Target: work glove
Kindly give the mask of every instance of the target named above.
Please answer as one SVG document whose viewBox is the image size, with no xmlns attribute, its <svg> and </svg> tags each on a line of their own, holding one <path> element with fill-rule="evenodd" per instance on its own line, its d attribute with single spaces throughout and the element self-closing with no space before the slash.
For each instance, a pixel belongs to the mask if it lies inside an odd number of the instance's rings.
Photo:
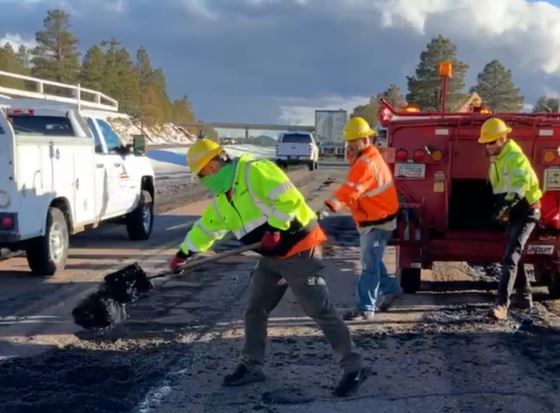
<svg viewBox="0 0 560 413">
<path fill-rule="evenodd" d="M 334 199 L 330 199 L 324 201 L 325 206 L 333 213 L 335 213 L 339 211 L 342 207 L 343 206 L 338 200 Z"/>
<path fill-rule="evenodd" d="M 280 232 L 276 231 L 273 232 L 267 231 L 263 235 L 261 242 L 261 247 L 260 245 L 262 251 L 268 253 L 272 253 L 280 245 L 281 241 L 281 236 Z"/>
<path fill-rule="evenodd" d="M 180 273 L 181 269 L 186 263 L 192 259 L 195 254 L 194 254 L 190 252 L 186 254 L 181 250 L 178 250 L 176 254 L 172 257 L 168 264 L 171 271 L 176 274 Z"/>
<path fill-rule="evenodd" d="M 509 222 L 510 218 L 510 213 L 512 209 L 521 199 L 519 195 L 515 193 L 507 193 L 504 197 L 497 202 L 495 206 L 495 213 L 493 218 L 500 223 L 505 224 Z"/>
<path fill-rule="evenodd" d="M 505 202 L 511 206 L 515 205 L 515 204 L 521 200 L 520 196 L 516 193 L 507 193 L 504 198 Z"/>
</svg>

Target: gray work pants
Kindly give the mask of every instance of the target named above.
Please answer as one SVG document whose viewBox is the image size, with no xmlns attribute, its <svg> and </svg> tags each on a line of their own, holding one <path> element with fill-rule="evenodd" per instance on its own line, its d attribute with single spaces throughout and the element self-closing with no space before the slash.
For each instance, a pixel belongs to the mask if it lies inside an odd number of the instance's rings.
<svg viewBox="0 0 560 413">
<path fill-rule="evenodd" d="M 319 272 L 324 267 L 320 259 L 313 257 L 313 251 L 307 251 L 286 259 L 265 257 L 260 260 L 252 275 L 247 306 L 245 313 L 245 345 L 243 351 L 243 361 L 250 365 L 261 366 L 264 362 L 268 318 L 271 311 L 275 308 L 282 298 L 289 285 L 304 312 L 318 324 L 339 359 L 340 364 L 345 373 L 356 371 L 362 367 L 362 358 L 356 351 L 350 336 L 349 329 L 335 309 L 329 297 L 327 287 L 324 279 Z"/>
<path fill-rule="evenodd" d="M 517 294 L 524 298 L 530 298 L 531 294 L 531 287 L 523 266 L 519 266 L 519 262 L 521 258 L 526 243 L 535 227 L 540 215 L 540 210 L 535 210 L 531 216 L 519 218 L 507 225 L 506 232 L 506 248 L 502 264 L 502 272 L 499 284 L 496 304 L 509 307 L 510 303 L 510 297 L 515 286 Z"/>
</svg>

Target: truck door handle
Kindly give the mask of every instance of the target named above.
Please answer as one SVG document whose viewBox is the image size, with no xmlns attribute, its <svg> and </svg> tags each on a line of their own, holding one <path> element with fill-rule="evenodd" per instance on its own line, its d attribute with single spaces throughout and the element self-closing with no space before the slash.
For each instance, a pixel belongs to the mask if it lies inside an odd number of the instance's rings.
<svg viewBox="0 0 560 413">
<path fill-rule="evenodd" d="M 99 168 L 103 168 L 104 166 L 104 164 L 103 163 L 100 163 L 96 164 L 96 167 Z"/>
<path fill-rule="evenodd" d="M 122 164 L 120 163 L 114 163 L 114 166 L 117 167 L 121 167 Z"/>
</svg>

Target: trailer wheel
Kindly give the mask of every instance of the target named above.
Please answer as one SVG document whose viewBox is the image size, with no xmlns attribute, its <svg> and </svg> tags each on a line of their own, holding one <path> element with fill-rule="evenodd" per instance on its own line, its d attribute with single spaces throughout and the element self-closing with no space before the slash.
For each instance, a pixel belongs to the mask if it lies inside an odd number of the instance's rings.
<svg viewBox="0 0 560 413">
<path fill-rule="evenodd" d="M 128 235 L 131 240 L 148 240 L 152 231 L 154 218 L 153 209 L 153 200 L 151 194 L 146 190 L 142 190 L 141 193 L 139 202 L 136 208 L 126 216 L 126 223 Z"/>
<path fill-rule="evenodd" d="M 400 268 L 400 281 L 401 287 L 405 293 L 410 294 L 416 293 L 420 289 L 421 283 L 421 268 Z"/>
<path fill-rule="evenodd" d="M 551 298 L 556 299 L 560 298 L 560 274 L 556 272 L 554 272 L 550 275 L 550 279 L 548 285 L 548 290 Z"/>
<path fill-rule="evenodd" d="M 58 270 L 62 270 L 65 266 L 68 254 L 69 240 L 68 226 L 65 217 L 61 210 L 55 207 L 50 207 L 47 214 L 46 230 L 45 235 L 32 240 L 26 245 L 26 255 L 29 266 L 34 274 L 49 276 L 54 275 Z"/>
</svg>

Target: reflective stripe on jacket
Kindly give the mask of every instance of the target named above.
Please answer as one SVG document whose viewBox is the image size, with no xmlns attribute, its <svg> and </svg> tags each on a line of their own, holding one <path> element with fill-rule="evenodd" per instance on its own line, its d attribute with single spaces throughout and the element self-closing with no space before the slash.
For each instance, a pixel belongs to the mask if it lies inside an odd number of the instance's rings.
<svg viewBox="0 0 560 413">
<path fill-rule="evenodd" d="M 378 149 L 372 144 L 359 154 L 353 162 L 346 181 L 334 194 L 335 198 L 340 202 L 348 206 L 357 225 L 361 227 L 382 224 L 395 218 L 399 207 L 397 193 L 391 172 Z"/>
<path fill-rule="evenodd" d="M 224 237 L 228 232 L 232 232 L 236 238 L 246 244 L 258 242 L 266 230 L 281 232 L 283 242 L 278 251 L 279 256 L 290 255 L 295 246 L 312 233 L 317 241 L 312 247 L 323 241 L 327 238 L 316 237 L 317 215 L 306 203 L 304 197 L 279 167 L 269 160 L 254 160 L 247 155 L 235 160 L 235 177 L 230 199 L 226 194 L 218 194 L 187 234 L 181 246 L 183 252 L 201 252 L 209 250 L 214 242 Z"/>
<path fill-rule="evenodd" d="M 542 192 L 539 186 L 538 178 L 529 160 L 523 152 L 520 146 L 510 138 L 505 145 L 501 152 L 491 164 L 489 171 L 489 178 L 495 195 L 511 193 L 517 193 L 521 199 L 526 198 L 529 205 L 538 201 L 542 196 Z"/>
</svg>

